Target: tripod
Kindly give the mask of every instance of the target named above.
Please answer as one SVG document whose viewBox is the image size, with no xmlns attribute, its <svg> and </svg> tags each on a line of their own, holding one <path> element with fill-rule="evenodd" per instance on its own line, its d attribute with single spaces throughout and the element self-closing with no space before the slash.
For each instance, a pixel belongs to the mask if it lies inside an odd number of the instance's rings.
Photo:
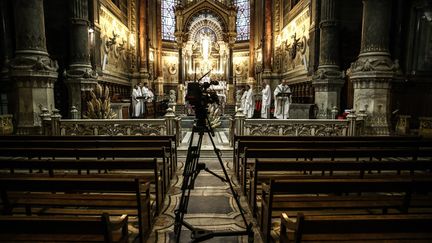
<svg viewBox="0 0 432 243">
<path fill-rule="evenodd" d="M 200 242 L 214 237 L 225 236 L 248 235 L 248 242 L 253 243 L 253 236 L 252 224 L 247 224 L 243 209 L 241 207 L 238 194 L 235 192 L 221 158 L 221 151 L 216 146 L 213 139 L 214 133 L 211 127 L 206 124 L 206 120 L 202 119 L 198 119 L 197 123 L 193 127 L 186 160 L 183 173 L 182 193 L 179 206 L 177 210 L 175 210 L 175 215 L 174 232 L 176 236 L 176 243 L 180 242 L 181 229 L 183 225 L 192 232 L 191 234 L 192 242 Z M 190 193 L 194 186 L 195 181 L 200 171 L 204 170 L 208 172 L 223 181 L 228 183 L 237 205 L 239 209 L 244 223 L 246 227 L 246 230 L 240 231 L 213 231 L 197 228 L 184 221 L 184 215 L 187 211 L 188 204 L 190 197 Z M 224 177 L 221 176 L 208 169 L 204 163 L 199 163 L 200 152 L 204 133 L 208 134 L 224 174 Z M 199 134 L 197 145 L 193 146 L 193 140 L 195 132 Z"/>
</svg>

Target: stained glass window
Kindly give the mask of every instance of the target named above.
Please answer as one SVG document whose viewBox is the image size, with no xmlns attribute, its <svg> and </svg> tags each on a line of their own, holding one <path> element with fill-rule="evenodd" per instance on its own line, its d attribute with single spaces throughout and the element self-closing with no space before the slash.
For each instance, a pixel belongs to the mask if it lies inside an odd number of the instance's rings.
<svg viewBox="0 0 432 243">
<path fill-rule="evenodd" d="M 236 0 L 236 5 L 238 9 L 237 18 L 237 23 L 236 21 L 237 27 L 237 41 L 249 40 L 250 36 L 250 5 L 249 0 Z"/>
<path fill-rule="evenodd" d="M 162 39 L 174 41 L 175 39 L 174 33 L 175 29 L 175 16 L 174 9 L 176 0 L 162 0 L 161 8 L 161 12 L 162 20 L 161 18 L 162 30 Z"/>
</svg>

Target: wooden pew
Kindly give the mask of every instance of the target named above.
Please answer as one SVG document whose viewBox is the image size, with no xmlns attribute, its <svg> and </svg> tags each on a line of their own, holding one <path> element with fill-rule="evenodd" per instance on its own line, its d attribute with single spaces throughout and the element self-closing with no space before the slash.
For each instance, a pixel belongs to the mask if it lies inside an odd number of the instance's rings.
<svg viewBox="0 0 432 243">
<path fill-rule="evenodd" d="M 403 139 L 399 140 L 397 138 L 388 140 L 380 139 L 375 140 L 371 138 L 367 140 L 361 136 L 359 141 L 356 137 L 344 137 L 347 138 L 351 138 L 351 140 L 347 139 L 344 140 L 340 139 L 335 141 L 329 137 L 324 137 L 328 139 L 326 140 L 320 137 L 317 141 L 304 141 L 300 140 L 296 141 L 295 140 L 289 141 L 246 141 L 239 143 L 236 157 L 234 160 L 236 165 L 234 167 L 238 169 L 237 175 L 243 174 L 244 157 L 245 150 L 258 148 L 261 149 L 287 149 L 302 148 L 313 149 L 320 148 L 324 149 L 345 148 L 404 148 L 402 149 L 410 148 L 414 149 L 425 148 L 432 148 L 432 140 L 408 140 Z M 295 159 L 301 158 L 300 156 Z M 372 160 L 373 156 L 370 157 Z"/>
<path fill-rule="evenodd" d="M 242 154 L 245 147 L 254 148 L 258 146 L 257 148 L 261 148 L 259 147 L 260 142 L 273 142 L 277 143 L 286 141 L 290 142 L 305 141 L 305 142 L 312 141 L 397 141 L 405 141 L 403 142 L 417 141 L 423 138 L 417 136 L 336 136 L 332 137 L 308 136 L 251 136 L 242 136 L 234 135 L 234 151 L 233 158 L 234 168 L 238 177 L 239 175 L 238 169 L 240 154 Z M 255 142 L 256 146 L 250 143 L 245 145 L 245 142 Z"/>
<path fill-rule="evenodd" d="M 27 176 L 34 175 L 39 177 L 43 175 L 42 173 L 36 173 L 32 174 L 26 173 L 18 173 L 19 170 L 32 171 L 47 171 L 47 176 L 54 177 L 64 177 L 68 176 L 73 178 L 81 175 L 83 170 L 86 171 L 89 177 L 108 177 L 139 178 L 144 181 L 148 181 L 154 185 L 154 192 L 156 201 L 155 206 L 155 216 L 161 211 L 165 194 L 162 178 L 162 171 L 159 167 L 156 159 L 144 159 L 132 160 L 128 159 L 106 160 L 91 160 L 85 159 L 75 160 L 59 158 L 55 160 L 47 159 L 38 160 L 18 159 L 0 159 L 0 169 L 8 170 L 11 176 Z M 90 170 L 110 170 L 109 173 L 100 174 L 90 173 Z M 9 174 L 0 173 L 0 177 L 4 177 Z M 122 173 L 118 173 L 113 170 L 118 170 L 125 171 Z M 64 172 L 65 169 L 69 172 Z"/>
<path fill-rule="evenodd" d="M 158 158 L 162 159 L 162 166 L 164 186 L 164 191 L 167 191 L 170 184 L 169 177 L 167 171 L 167 160 L 165 147 L 124 147 L 112 148 L 108 147 L 96 148 L 72 148 L 68 147 L 64 148 L 38 147 L 20 148 L 22 147 L 0 147 L 0 157 L 13 157 L 18 158 L 22 157 L 27 158 L 51 158 L 55 159 L 60 158 L 75 158 L 78 160 L 84 158 L 100 159 L 103 158 Z"/>
<path fill-rule="evenodd" d="M 281 218 L 280 243 L 321 242 L 395 242 L 432 242 L 432 234 L 431 230 L 432 220 L 432 215 L 428 214 L 424 215 L 344 215 L 330 215 L 326 216 L 318 215 L 308 215 L 298 214 L 295 222 L 286 214 L 282 213 Z"/>
<path fill-rule="evenodd" d="M 28 148 L 35 147 L 76 148 L 98 148 L 109 147 L 113 148 L 122 147 L 165 147 L 170 155 L 167 160 L 170 169 L 169 172 L 171 178 L 176 171 L 177 165 L 176 138 L 174 134 L 171 136 L 0 136 L 0 147 L 24 147 Z"/>
<path fill-rule="evenodd" d="M 250 170 L 249 189 L 246 191 L 253 213 L 256 214 L 256 196 L 260 194 L 257 187 L 261 183 L 266 182 L 272 179 L 293 179 L 297 178 L 302 179 L 329 179 L 334 178 L 338 179 L 345 178 L 370 178 L 367 172 L 376 171 L 384 172 L 376 175 L 379 177 L 387 177 L 392 176 L 396 178 L 401 177 L 401 171 L 409 172 L 408 176 L 420 176 L 414 172 L 424 173 L 424 176 L 431 176 L 430 172 L 432 169 L 432 161 L 392 161 L 380 162 L 376 161 L 372 162 L 366 161 L 294 161 L 279 160 L 257 159 Z M 311 173 L 316 172 L 321 172 L 321 175 L 316 175 L 304 174 L 305 170 Z M 339 174 L 333 176 L 334 172 Z M 327 177 L 325 172 L 328 172 Z"/>
<path fill-rule="evenodd" d="M 150 184 L 139 179 L 113 178 L 49 178 L 43 177 L 39 178 L 35 177 L 27 178 L 18 177 L 14 178 L 0 178 L 0 189 L 4 214 L 8 214 L 12 213 L 14 208 L 21 207 L 25 207 L 28 214 L 32 212 L 32 208 L 42 208 L 47 211 L 52 207 L 63 208 L 68 214 L 72 214 L 75 209 L 78 215 L 94 214 L 99 215 L 104 212 L 113 213 L 118 213 L 118 209 L 123 212 L 128 211 L 134 211 L 129 214 L 137 215 L 140 235 L 140 242 L 144 242 L 150 233 L 152 221 L 150 209 Z M 62 209 L 57 213 L 61 215 Z"/>
<path fill-rule="evenodd" d="M 289 211 L 294 212 L 314 210 L 316 211 L 331 210 L 332 214 L 335 210 L 352 212 L 352 210 L 367 209 L 379 209 L 384 211 L 390 208 L 398 209 L 405 213 L 412 207 L 425 207 L 430 209 L 432 206 L 430 196 L 419 195 L 417 198 L 416 193 L 427 193 L 432 191 L 432 179 L 398 179 L 393 178 L 389 179 L 304 179 L 282 180 L 272 180 L 267 184 L 263 184 L 262 194 L 261 209 L 258 216 L 258 223 L 260 224 L 264 241 L 270 242 L 271 238 L 270 234 L 271 222 L 272 217 L 281 214 L 277 212 Z M 352 195 L 341 195 L 348 193 Z"/>
<path fill-rule="evenodd" d="M 288 158 L 295 159 L 299 158 L 320 159 L 326 158 L 327 159 L 333 160 L 337 158 L 342 159 L 352 158 L 353 160 L 357 160 L 371 158 L 375 158 L 379 161 L 385 158 L 401 157 L 415 160 L 419 157 L 432 157 L 432 146 L 421 150 L 417 147 L 397 148 L 390 148 L 372 147 L 366 148 L 344 147 L 340 148 L 336 147 L 334 148 L 301 148 L 279 149 L 251 149 L 245 148 L 244 156 L 241 173 L 240 181 L 243 191 L 246 192 L 246 183 L 247 175 L 246 170 L 248 167 L 248 160 L 260 158 L 272 158 L 276 159 L 283 158 L 287 159 Z"/>
<path fill-rule="evenodd" d="M 85 217 L 68 217 L 64 216 L 48 217 L 26 216 L 0 216 L 0 242 L 6 242 L 10 243 L 15 242 L 110 242 L 127 243 L 129 238 L 128 229 L 128 215 L 121 216 L 119 220 L 112 221 L 106 212 L 101 216 Z"/>
</svg>

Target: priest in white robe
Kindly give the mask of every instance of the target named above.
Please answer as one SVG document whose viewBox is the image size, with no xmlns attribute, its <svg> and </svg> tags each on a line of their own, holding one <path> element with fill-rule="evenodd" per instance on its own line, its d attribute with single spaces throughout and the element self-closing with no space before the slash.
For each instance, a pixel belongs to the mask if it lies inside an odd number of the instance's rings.
<svg viewBox="0 0 432 243">
<path fill-rule="evenodd" d="M 244 108 L 243 113 L 245 114 L 246 118 L 252 118 L 254 114 L 255 104 L 252 90 L 248 84 L 246 87 L 245 93 L 244 106 L 243 106 Z"/>
<path fill-rule="evenodd" d="M 278 119 L 288 119 L 289 117 L 289 108 L 291 101 L 291 91 L 285 80 L 283 80 L 282 83 L 277 86 L 274 92 L 275 106 L 275 111 L 274 116 Z"/>
<path fill-rule="evenodd" d="M 261 118 L 269 119 L 267 118 L 269 118 L 271 102 L 271 98 L 272 94 L 271 95 L 271 90 L 268 80 L 265 80 L 263 84 L 262 95 L 262 99 L 261 114 Z"/>
<path fill-rule="evenodd" d="M 133 118 L 137 118 L 140 116 L 141 112 L 141 103 L 139 99 L 137 98 L 141 96 L 141 86 L 140 88 L 138 84 L 136 86 L 135 84 L 134 90 L 133 88 L 131 99 L 132 97 L 132 116 Z"/>
<path fill-rule="evenodd" d="M 140 86 L 142 86 L 141 89 L 141 100 L 140 98 L 141 106 L 141 115 L 139 116 L 145 116 L 146 100 L 148 99 L 148 95 L 149 91 L 147 85 L 147 83 L 145 83 Z"/>
</svg>

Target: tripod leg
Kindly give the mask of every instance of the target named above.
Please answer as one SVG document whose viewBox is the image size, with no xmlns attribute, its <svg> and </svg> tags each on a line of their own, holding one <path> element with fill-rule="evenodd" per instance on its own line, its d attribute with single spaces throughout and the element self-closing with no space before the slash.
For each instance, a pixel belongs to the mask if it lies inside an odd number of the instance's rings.
<svg viewBox="0 0 432 243">
<path fill-rule="evenodd" d="M 192 131 L 191 139 L 189 144 L 187 156 L 184 167 L 183 175 L 182 188 L 181 186 L 182 193 L 179 204 L 178 208 L 175 212 L 174 232 L 176 236 L 176 242 L 179 243 L 180 241 L 181 231 L 182 225 L 189 226 L 184 220 L 184 215 L 187 211 L 188 204 L 191 190 L 194 186 L 195 180 L 199 172 L 198 165 L 199 158 L 203 135 L 203 131 L 199 131 L 199 136 L 197 146 L 193 146 L 193 141 L 194 135 L 196 131 L 195 126 Z"/>
<path fill-rule="evenodd" d="M 247 221 L 245 217 L 243 208 L 241 207 L 238 194 L 236 192 L 233 187 L 232 183 L 226 170 L 221 157 L 221 153 L 219 149 L 217 148 L 211 135 L 210 130 L 207 131 L 207 132 L 210 138 L 214 151 L 216 154 L 218 158 L 219 162 L 224 174 L 226 180 L 229 185 L 231 192 L 239 209 L 244 223 L 247 228 L 249 229 Z"/>
</svg>

